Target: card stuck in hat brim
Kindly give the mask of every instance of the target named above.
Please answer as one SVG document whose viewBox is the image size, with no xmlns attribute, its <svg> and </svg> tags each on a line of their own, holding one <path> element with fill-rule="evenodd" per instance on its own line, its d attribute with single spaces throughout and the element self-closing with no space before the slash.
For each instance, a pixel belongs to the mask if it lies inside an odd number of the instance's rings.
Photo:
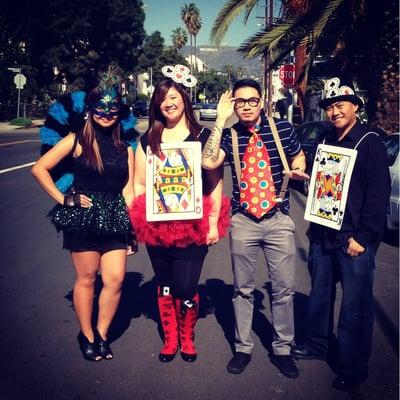
<svg viewBox="0 0 400 400">
<path fill-rule="evenodd" d="M 348 101 L 358 105 L 359 107 L 359 111 L 364 105 L 362 99 L 355 95 L 339 95 L 341 96 L 337 96 L 323 99 L 317 104 L 323 109 L 325 109 L 331 104 L 342 101 Z"/>
</svg>

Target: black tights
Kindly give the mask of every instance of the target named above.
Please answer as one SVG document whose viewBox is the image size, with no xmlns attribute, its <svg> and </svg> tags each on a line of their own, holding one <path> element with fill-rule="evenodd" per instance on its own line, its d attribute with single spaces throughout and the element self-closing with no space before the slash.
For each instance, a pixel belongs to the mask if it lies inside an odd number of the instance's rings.
<svg viewBox="0 0 400 400">
<path fill-rule="evenodd" d="M 193 244 L 185 248 L 172 247 L 168 248 L 159 246 L 147 246 L 148 253 L 157 279 L 160 286 L 167 286 L 171 288 L 172 295 L 177 298 L 184 300 L 191 300 L 197 292 L 197 288 L 204 260 L 208 250 L 207 245 L 198 246 Z"/>
</svg>

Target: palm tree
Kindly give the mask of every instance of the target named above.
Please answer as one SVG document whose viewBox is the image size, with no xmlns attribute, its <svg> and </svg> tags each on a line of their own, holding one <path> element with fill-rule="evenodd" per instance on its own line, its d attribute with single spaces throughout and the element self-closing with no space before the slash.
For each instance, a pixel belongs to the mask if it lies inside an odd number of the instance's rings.
<svg viewBox="0 0 400 400">
<path fill-rule="evenodd" d="M 193 26 L 192 32 L 194 40 L 194 45 L 195 65 L 195 72 L 197 72 L 197 44 L 196 42 L 198 33 L 201 28 L 202 24 L 201 18 L 199 12 L 199 10 L 197 10 L 198 12 L 193 14 L 192 17 L 192 28 Z"/>
<path fill-rule="evenodd" d="M 186 32 L 183 28 L 179 27 L 172 31 L 172 33 L 171 37 L 173 46 L 176 52 L 186 45 L 188 38 L 187 32 Z"/>
<path fill-rule="evenodd" d="M 268 53 L 271 62 L 268 69 L 274 69 L 295 49 L 300 45 L 304 46 L 304 65 L 297 82 L 306 79 L 317 54 L 324 54 L 330 57 L 335 73 L 353 77 L 368 90 L 368 98 L 367 111 L 370 121 L 389 131 L 398 130 L 398 71 L 398 2 L 394 0 L 383 0 L 379 2 L 375 0 L 283 0 L 287 15 L 286 20 L 271 29 L 264 29 L 245 41 L 239 48 L 248 58 Z M 218 44 L 232 21 L 241 11 L 246 11 L 245 20 L 257 2 L 256 0 L 228 0 L 215 20 L 211 35 Z"/>
<path fill-rule="evenodd" d="M 193 36 L 196 42 L 196 36 L 198 32 L 201 27 L 201 23 L 200 12 L 198 8 L 193 2 L 189 4 L 184 4 L 181 8 L 181 19 L 185 25 L 190 37 L 190 61 L 189 63 L 191 67 L 193 64 L 192 58 L 193 48 Z"/>
<path fill-rule="evenodd" d="M 225 75 L 226 73 L 227 78 L 227 82 L 229 86 L 229 89 L 233 88 L 232 87 L 232 77 L 234 74 L 234 70 L 233 65 L 229 64 L 227 64 L 222 67 L 222 70 Z"/>
</svg>

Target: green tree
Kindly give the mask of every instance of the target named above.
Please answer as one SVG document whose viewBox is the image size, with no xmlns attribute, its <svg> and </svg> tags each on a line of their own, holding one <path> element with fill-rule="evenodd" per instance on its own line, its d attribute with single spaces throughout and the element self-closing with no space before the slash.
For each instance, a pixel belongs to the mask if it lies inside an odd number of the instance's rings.
<svg viewBox="0 0 400 400">
<path fill-rule="evenodd" d="M 145 33 L 143 28 L 144 14 L 141 0 L 116 0 L 112 2 L 101 0 L 95 2 L 88 0 L 71 0 L 67 2 L 63 0 L 38 0 L 34 2 L 30 0 L 22 0 L 16 3 L 9 0 L 2 0 L 6 3 L 8 25 L 6 30 L 2 30 L 5 24 L 0 18 L 0 30 L 15 43 L 24 43 L 26 53 L 33 71 L 37 73 L 37 82 L 40 87 L 52 85 L 54 78 L 53 69 L 55 65 L 60 72 L 59 76 L 65 77 L 70 85 L 77 86 L 89 86 L 94 83 L 92 78 L 97 76 L 97 71 L 112 62 L 117 64 L 128 73 L 136 69 Z M 0 45 L 3 48 L 4 42 Z"/>
<path fill-rule="evenodd" d="M 310 0 L 306 1 L 285 0 L 284 5 L 289 10 L 287 19 L 271 29 L 264 29 L 248 39 L 240 46 L 240 50 L 249 58 L 268 53 L 271 61 L 270 69 L 274 69 L 295 49 L 300 45 L 305 45 L 305 60 L 302 73 L 298 78 L 298 82 L 307 77 L 310 67 L 318 54 L 322 54 L 330 57 L 333 73 L 346 75 L 355 79 L 367 90 L 368 96 L 367 110 L 370 122 L 378 125 L 388 131 L 398 130 L 398 61 L 399 57 L 398 46 L 398 3 L 394 0 L 385 0 L 378 2 L 374 0 Z M 245 20 L 258 1 L 252 0 L 231 0 L 226 2 L 215 20 L 211 35 L 216 42 L 220 42 L 233 19 L 242 11 L 246 11 Z M 298 8 L 302 2 L 302 9 Z"/>
<path fill-rule="evenodd" d="M 204 72 L 200 72 L 197 76 L 198 80 L 197 89 L 197 93 L 205 93 L 207 100 L 217 101 L 220 95 L 229 88 L 225 75 L 216 70 L 212 69 Z"/>
<path fill-rule="evenodd" d="M 171 36 L 173 46 L 175 50 L 176 51 L 180 50 L 182 47 L 186 45 L 188 38 L 187 32 L 182 28 L 179 27 L 172 31 L 172 35 Z"/>
<path fill-rule="evenodd" d="M 140 70 L 145 71 L 151 67 L 154 67 L 161 54 L 163 53 L 164 47 L 164 39 L 159 31 L 156 31 L 151 34 L 145 38 L 143 49 L 142 53 L 140 57 Z"/>
<path fill-rule="evenodd" d="M 195 3 L 185 4 L 185 5 L 181 7 L 181 19 L 184 23 L 189 34 L 190 38 L 190 61 L 189 63 L 192 68 L 193 62 L 192 54 L 196 55 L 196 37 L 201 27 L 201 21 L 200 12 L 198 8 Z M 194 43 L 194 49 L 193 46 L 193 41 Z"/>
</svg>

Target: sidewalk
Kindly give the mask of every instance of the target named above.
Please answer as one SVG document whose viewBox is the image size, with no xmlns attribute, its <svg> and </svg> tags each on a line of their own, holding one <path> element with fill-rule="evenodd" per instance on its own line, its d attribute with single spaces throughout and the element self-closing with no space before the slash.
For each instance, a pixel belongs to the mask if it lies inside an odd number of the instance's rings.
<svg viewBox="0 0 400 400">
<path fill-rule="evenodd" d="M 36 120 L 32 120 L 32 125 L 26 127 L 22 126 L 12 125 L 8 122 L 0 122 L 0 134 L 3 133 L 8 133 L 15 130 L 22 129 L 39 128 L 43 125 L 45 120 L 43 119 L 34 119 Z"/>
</svg>

